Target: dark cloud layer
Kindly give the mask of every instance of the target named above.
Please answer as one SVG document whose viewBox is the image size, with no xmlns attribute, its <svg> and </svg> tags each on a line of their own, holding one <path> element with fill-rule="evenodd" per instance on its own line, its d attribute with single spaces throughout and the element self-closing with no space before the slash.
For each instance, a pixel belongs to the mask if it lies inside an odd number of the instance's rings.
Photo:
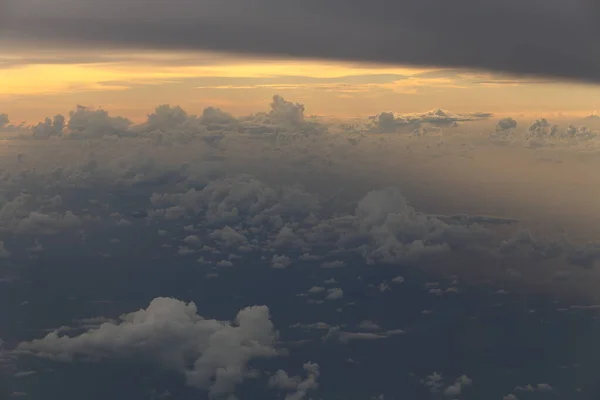
<svg viewBox="0 0 600 400">
<path fill-rule="evenodd" d="M 44 40 L 79 46 L 91 42 L 117 47 L 184 49 L 202 49 L 257 54 L 440 66 L 480 68 L 523 74 L 543 75 L 592 81 L 600 80 L 600 53 L 595 44 L 600 32 L 596 26 L 599 10 L 593 1 L 533 0 L 460 0 L 449 2 L 445 0 L 308 0 L 301 2 L 286 0 L 229 0 L 224 2 L 180 0 L 165 2 L 150 2 L 139 0 L 102 1 L 4 0 L 0 14 L 0 34 L 7 40 Z"/>
</svg>

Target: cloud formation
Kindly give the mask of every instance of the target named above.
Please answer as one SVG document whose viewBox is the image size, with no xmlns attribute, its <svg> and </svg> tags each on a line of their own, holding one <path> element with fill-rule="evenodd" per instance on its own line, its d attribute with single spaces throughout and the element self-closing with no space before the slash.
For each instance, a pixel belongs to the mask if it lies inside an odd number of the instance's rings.
<svg viewBox="0 0 600 400">
<path fill-rule="evenodd" d="M 380 133 L 395 133 L 399 131 L 406 130 L 416 133 L 425 133 L 433 128 L 438 129 L 458 126 L 459 122 L 471 122 L 486 119 L 491 117 L 492 113 L 484 113 L 456 114 L 438 108 L 422 113 L 418 113 L 402 115 L 397 115 L 391 112 L 383 112 L 371 118 L 373 126 L 372 127 L 373 131 Z"/>
<path fill-rule="evenodd" d="M 299 376 L 290 376 L 283 370 L 278 370 L 269 380 L 269 386 L 292 392 L 290 392 L 285 396 L 285 400 L 300 400 L 305 399 L 309 392 L 317 389 L 319 385 L 318 380 L 320 373 L 319 366 L 317 363 L 307 362 L 302 366 L 306 373 L 306 377 L 304 380 Z"/>
<path fill-rule="evenodd" d="M 461 0 L 450 3 L 443 0 L 351 0 L 312 0 L 303 2 L 264 0 L 230 0 L 226 2 L 199 2 L 187 0 L 148 3 L 141 0 L 125 0 L 121 2 L 17 0 L 3 1 L 0 17 L 0 31 L 7 40 L 47 41 L 82 47 L 94 43 L 123 48 L 186 49 L 203 49 L 229 52 L 421 65 L 474 68 L 596 81 L 600 81 L 600 52 L 594 44 L 600 33 L 597 25 L 600 9 L 594 2 L 584 0 L 564 1 L 525 0 L 521 1 Z"/>
<path fill-rule="evenodd" d="M 233 393 L 235 389 L 249 374 L 248 363 L 252 359 L 273 357 L 280 354 L 276 346 L 278 336 L 270 319 L 269 310 L 266 306 L 247 307 L 239 311 L 233 323 L 207 319 L 197 314 L 197 305 L 170 298 L 154 298 L 146 309 L 122 315 L 118 322 L 108 321 L 77 336 L 70 337 L 54 331 L 43 338 L 19 344 L 17 351 L 60 361 L 84 360 L 97 361 L 104 359 L 147 360 L 165 368 L 183 373 L 189 386 L 207 390 L 212 397 L 222 397 Z M 300 382 L 297 389 L 301 391 Z"/>
</svg>

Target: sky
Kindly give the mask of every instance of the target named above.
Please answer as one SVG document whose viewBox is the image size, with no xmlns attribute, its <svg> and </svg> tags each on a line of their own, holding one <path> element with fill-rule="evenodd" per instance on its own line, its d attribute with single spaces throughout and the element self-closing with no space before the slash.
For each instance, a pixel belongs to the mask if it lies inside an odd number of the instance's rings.
<svg viewBox="0 0 600 400">
<path fill-rule="evenodd" d="M 597 400 L 600 396 L 600 224 L 600 113 L 598 4 L 585 0 L 303 0 L 168 0 L 0 0 L 0 400 L 255 400 Z"/>
<path fill-rule="evenodd" d="M 43 119 L 52 108 L 66 113 L 78 104 L 104 108 L 140 122 L 159 102 L 176 103 L 196 113 L 208 105 L 224 106 L 237 116 L 258 111 L 274 92 L 310 103 L 309 114 L 348 117 L 373 115 L 383 110 L 399 112 L 420 112 L 439 107 L 462 112 L 493 112 L 503 114 L 583 115 L 592 113 L 598 106 L 597 70 L 600 57 L 592 44 L 597 34 L 598 9 L 593 1 L 533 0 L 508 2 L 461 0 L 450 5 L 443 0 L 355 1 L 340 6 L 338 0 L 314 1 L 304 4 L 266 0 L 213 2 L 182 0 L 145 2 L 137 0 L 99 2 L 60 0 L 5 0 L 0 19 L 0 107 L 17 121 L 33 123 Z"/>
<path fill-rule="evenodd" d="M 140 50 L 136 52 L 110 51 L 78 51 L 61 48 L 20 47 L 9 43 L 4 45 L 0 61 L 0 108 L 16 122 L 36 123 L 53 112 L 67 113 L 78 104 L 105 109 L 141 122 L 155 106 L 164 103 L 178 104 L 196 114 L 209 105 L 222 107 L 237 115 L 257 112 L 274 92 L 307 102 L 309 114 L 348 118 L 374 115 L 381 111 L 419 112 L 440 107 L 458 112 L 493 112 L 504 115 L 546 116 L 561 113 L 569 115 L 588 115 L 598 108 L 599 88 L 593 84 L 566 82 L 555 79 L 537 78 L 517 78 L 503 74 L 442 68 L 423 68 L 325 60 L 301 60 L 234 55 L 202 51 L 188 52 Z"/>
</svg>

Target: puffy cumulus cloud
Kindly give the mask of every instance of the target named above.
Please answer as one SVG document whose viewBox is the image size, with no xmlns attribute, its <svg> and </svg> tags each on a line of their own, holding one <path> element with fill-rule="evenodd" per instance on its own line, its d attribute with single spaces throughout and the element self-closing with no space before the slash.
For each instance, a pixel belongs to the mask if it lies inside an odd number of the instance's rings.
<svg viewBox="0 0 600 400">
<path fill-rule="evenodd" d="M 234 127 L 238 125 L 238 120 L 232 115 L 218 108 L 212 107 L 206 107 L 203 111 L 200 117 L 200 120 L 203 125 L 207 127 L 207 129 L 211 131 L 216 130 L 222 130 L 226 128 Z"/>
<path fill-rule="evenodd" d="M 181 193 L 152 194 L 151 201 L 154 208 L 148 215 L 170 219 L 189 218 L 201 218 L 203 225 L 217 228 L 208 237 L 224 246 L 256 247 L 249 242 L 258 244 L 260 248 L 272 248 L 281 254 L 273 256 L 273 266 L 281 268 L 289 264 L 282 251 L 292 253 L 300 251 L 305 253 L 311 250 L 358 252 L 371 262 L 397 263 L 415 261 L 426 255 L 435 255 L 455 249 L 475 248 L 488 242 L 490 232 L 480 224 L 506 223 L 513 220 L 482 216 L 439 216 L 420 213 L 413 208 L 397 188 L 370 191 L 360 200 L 353 214 L 329 216 L 318 198 L 298 186 L 275 189 L 249 175 L 239 175 L 212 181 L 201 190 L 192 189 Z M 323 268 L 344 267 L 344 260 L 333 260 L 322 263 Z"/>
<path fill-rule="evenodd" d="M 107 111 L 100 109 L 93 110 L 87 107 L 79 105 L 69 113 L 69 120 L 65 124 L 65 118 L 61 115 L 46 119 L 36 125 L 28 127 L 31 135 L 22 135 L 21 138 L 47 139 L 57 137 L 68 139 L 96 139 L 106 137 L 120 138 L 125 137 L 136 137 L 142 139 L 151 139 L 157 144 L 171 144 L 175 142 L 187 143 L 196 138 L 200 138 L 207 145 L 215 147 L 224 139 L 226 134 L 240 134 L 269 133 L 274 135 L 285 134 L 301 134 L 322 133 L 327 130 L 327 126 L 314 122 L 305 120 L 304 105 L 285 100 L 282 96 L 274 95 L 268 112 L 261 112 L 238 118 L 218 108 L 206 107 L 199 116 L 190 114 L 178 105 L 163 104 L 156 107 L 154 111 L 148 115 L 146 121 L 138 125 L 133 125 L 127 118 L 110 116 Z"/>
<path fill-rule="evenodd" d="M 264 306 L 254 306 L 240 310 L 233 322 L 223 322 L 198 316 L 196 305 L 171 298 L 154 298 L 146 309 L 122 315 L 118 321 L 104 322 L 79 335 L 70 337 L 53 330 L 43 338 L 21 343 L 16 348 L 16 354 L 27 354 L 64 362 L 78 360 L 96 362 L 106 359 L 133 360 L 152 362 L 161 367 L 179 372 L 185 376 L 187 384 L 193 387 L 207 390 L 210 396 L 216 398 L 226 397 L 235 392 L 236 386 L 250 376 L 249 362 L 255 359 L 276 357 L 282 353 L 277 347 L 278 334 L 270 320 L 269 309 Z M 296 389 L 300 392 L 301 381 Z"/>
<path fill-rule="evenodd" d="M 535 121 L 529 126 L 526 138 L 553 137 L 557 135 L 558 129 L 558 125 L 551 124 L 544 118 Z"/>
<path fill-rule="evenodd" d="M 574 243 L 565 235 L 558 238 L 550 238 L 536 237 L 529 229 L 519 229 L 516 233 L 505 239 L 500 243 L 497 249 L 501 255 L 510 256 L 520 256 L 528 254 L 543 259 L 561 258 L 572 264 L 587 268 L 591 268 L 595 266 L 600 257 L 600 243 L 596 241 L 582 244 Z"/>
<path fill-rule="evenodd" d="M 201 116 L 191 115 L 179 106 L 173 106 L 166 104 L 157 106 L 153 113 L 149 114 L 145 123 L 131 128 L 131 132 L 137 136 L 144 138 L 153 138 L 157 144 L 170 144 L 174 141 L 179 141 L 188 142 L 196 137 L 200 138 L 207 144 L 211 146 L 217 146 L 224 137 L 224 133 L 234 131 L 237 124 L 237 119 L 229 114 L 216 108 L 210 107 L 204 109 Z"/>
<path fill-rule="evenodd" d="M 370 179 L 380 176 L 388 154 L 396 160 L 398 152 L 383 153 L 397 144 L 419 143 L 420 138 L 406 138 L 401 135 L 366 135 L 359 145 L 351 145 L 344 134 L 331 133 L 309 137 L 280 135 L 274 141 L 257 139 L 255 135 L 244 134 L 245 120 L 235 118 L 215 108 L 208 108 L 198 118 L 177 107 L 159 106 L 145 123 L 148 132 L 135 131 L 140 127 L 127 127 L 134 136 L 109 139 L 93 135 L 82 140 L 48 142 L 47 146 L 55 156 L 48 161 L 29 153 L 19 158 L 20 162 L 0 172 L 4 185 L 0 223 L 8 233 L 48 233 L 80 227 L 91 218 L 101 218 L 101 222 L 114 227 L 123 219 L 129 221 L 133 230 L 143 223 L 167 230 L 181 243 L 162 243 L 188 255 L 194 253 L 208 264 L 231 264 L 229 257 L 251 252 L 264 255 L 264 265 L 285 266 L 298 260 L 325 268 L 343 267 L 355 253 L 372 263 L 412 263 L 455 250 L 493 250 L 506 257 L 514 255 L 512 237 L 495 236 L 497 230 L 509 231 L 496 225 L 519 223 L 513 219 L 482 215 L 451 214 L 445 215 L 418 212 L 397 187 L 370 191 L 368 183 L 347 197 L 344 192 L 346 182 L 331 184 L 337 173 L 351 175 L 359 172 Z M 260 117 L 274 124 L 298 127 L 298 133 L 306 123 L 303 106 L 275 96 L 271 110 Z M 152 131 L 176 132 L 179 126 L 189 126 L 193 134 L 190 142 L 157 147 L 152 139 Z M 597 248 L 592 244 L 585 247 L 561 247 L 562 255 L 570 261 L 585 265 L 596 259 Z M 239 130 L 226 131 L 223 148 L 216 151 L 201 138 L 210 132 L 211 123 L 219 133 L 223 126 L 235 126 Z M 458 118 L 448 113 L 419 114 L 415 120 L 447 124 Z M 34 194 L 20 207 L 17 203 L 21 186 Z M 69 136 L 69 123 L 55 119 L 48 127 L 63 126 L 64 137 Z M 290 185 L 289 171 L 308 186 Z M 532 250 L 539 253 L 545 252 L 540 238 Z M 359 162 L 362 152 L 374 166 Z M 112 118 L 101 112 L 89 120 Z M 196 244 L 183 239 L 192 234 L 198 237 Z M 95 114 L 93 110 L 81 110 L 82 115 Z M 7 239 L 7 245 L 13 254 L 17 251 Z M 39 144 L 27 143 L 27 150 Z M 374 149 L 378 156 L 368 157 Z M 385 161 L 377 163 L 380 153 Z M 273 262 L 273 254 L 282 257 Z"/>
<path fill-rule="evenodd" d="M 146 141 L 158 147 L 170 147 L 180 145 L 198 145 L 202 143 L 208 148 L 221 151 L 204 154 L 208 157 L 224 157 L 224 150 L 241 150 L 242 142 L 247 139 L 247 145 L 256 149 L 255 153 L 270 159 L 285 155 L 305 164 L 314 164 L 318 161 L 325 166 L 332 166 L 334 152 L 338 156 L 343 152 L 357 152 L 359 143 L 363 145 L 368 132 L 386 132 L 407 130 L 418 133 L 440 132 L 443 127 L 452 126 L 462 121 L 474 121 L 488 118 L 490 114 L 478 113 L 460 115 L 437 109 L 424 113 L 395 116 L 391 113 L 382 113 L 377 121 L 362 121 L 352 128 L 343 125 L 338 126 L 326 119 L 306 118 L 304 104 L 286 100 L 281 95 L 274 95 L 269 110 L 237 118 L 218 108 L 206 107 L 199 116 L 191 114 L 177 105 L 162 104 L 149 113 L 145 122 L 135 126 L 127 118 L 111 115 L 105 110 L 78 106 L 70 114 L 67 121 L 60 115 L 45 120 L 34 126 L 24 127 L 28 134 L 20 133 L 18 138 L 48 139 L 53 138 L 89 140 L 102 139 L 113 142 L 128 139 Z M 259 145 L 250 139 L 265 139 Z M 333 134 L 336 129 L 341 129 L 342 135 Z M 384 146 L 382 141 L 378 146 Z"/>
<path fill-rule="evenodd" d="M 135 226 L 142 222 L 156 225 L 165 224 L 175 236 L 181 231 L 172 224 L 194 225 L 191 230 L 206 247 L 185 242 L 180 250 L 184 254 L 201 253 L 207 263 L 229 262 L 216 252 L 267 252 L 264 265 L 270 265 L 273 254 L 289 258 L 289 262 L 322 260 L 318 264 L 325 268 L 343 267 L 351 253 L 363 256 L 370 263 L 408 263 L 455 250 L 478 249 L 487 245 L 492 225 L 517 222 L 506 218 L 462 214 L 436 215 L 418 212 L 396 187 L 368 192 L 353 209 L 351 202 L 337 208 L 344 200 L 341 189 L 323 196 L 298 185 L 281 185 L 282 178 L 266 182 L 272 174 L 261 173 L 262 180 L 250 174 L 236 174 L 249 167 L 258 176 L 261 172 L 254 162 L 273 162 L 282 167 L 279 176 L 285 176 L 284 166 L 294 166 L 294 171 L 319 170 L 312 159 L 297 167 L 294 154 L 325 154 L 340 160 L 348 158 L 345 151 L 352 147 L 344 138 L 336 141 L 338 135 L 330 134 L 311 139 L 300 137 L 298 141 L 281 141 L 274 145 L 268 141 L 249 139 L 249 135 L 234 135 L 227 138 L 227 149 L 222 159 L 206 161 L 205 157 L 216 154 L 201 139 L 185 144 L 156 148 L 153 143 L 139 138 L 121 138 L 116 142 L 95 138 L 53 144 L 60 158 L 69 152 L 80 154 L 74 163 L 53 162 L 51 168 L 33 168 L 27 163 L 37 161 L 29 157 L 6 176 L 14 191 L 24 184 L 34 193 L 48 193 L 44 206 L 31 196 L 28 205 L 6 204 L 0 216 L 7 231 L 49 233 L 83 226 L 91 215 L 115 227 L 123 218 Z M 144 202 L 121 207 L 113 198 L 128 191 Z M 97 197 L 86 206 L 74 196 L 55 201 L 57 193 L 83 193 Z M 191 118 L 188 114 L 172 110 L 172 124 L 183 123 Z M 294 103 L 283 106 L 290 114 L 301 115 L 303 109 Z M 257 150 L 256 160 L 247 158 L 248 147 Z M 20 194 L 6 193 L 7 199 L 16 199 Z M 236 164 L 236 157 L 243 157 L 243 168 Z M 262 155 L 282 157 L 265 161 Z M 276 266 L 288 265 L 288 261 L 272 263 Z M 105 204 L 91 203 L 101 198 Z M 156 111 L 157 116 L 169 110 Z"/>
<path fill-rule="evenodd" d="M 325 156 L 324 146 L 331 146 L 333 142 L 346 142 L 329 135 L 324 135 L 328 130 L 328 124 L 305 119 L 303 105 L 286 100 L 278 95 L 274 95 L 270 111 L 253 114 L 238 118 L 218 108 L 206 107 L 199 116 L 190 114 L 179 106 L 164 104 L 157 106 L 147 117 L 145 122 L 135 125 L 125 117 L 111 115 L 103 109 L 93 109 L 79 105 L 69 113 L 67 120 L 60 114 L 32 126 L 6 126 L 3 131 L 18 132 L 12 139 L 77 139 L 90 147 L 101 147 L 103 140 L 105 144 L 129 140 L 128 144 L 136 147 L 147 144 L 160 148 L 171 148 L 181 145 L 194 146 L 204 153 L 204 158 L 216 160 L 222 158 L 227 145 L 242 146 L 244 138 L 248 139 L 247 146 L 253 147 L 253 152 L 259 155 L 271 158 L 285 147 L 295 158 L 303 158 L 307 162 L 314 162 L 314 157 Z M 314 137 L 318 133 L 320 143 L 309 142 L 309 137 Z M 322 151 L 314 152 L 319 147 Z M 262 141 L 249 139 L 266 139 Z M 302 138 L 307 140 L 300 144 Z"/>
<path fill-rule="evenodd" d="M 265 113 L 259 113 L 244 117 L 239 119 L 244 132 L 252 134 L 301 134 L 306 135 L 322 133 L 327 130 L 326 126 L 306 120 L 304 115 L 305 109 L 304 105 L 288 101 L 279 95 L 274 95 L 270 107 L 270 111 Z"/>
<path fill-rule="evenodd" d="M 533 122 L 529 127 L 526 133 L 524 138 L 526 142 L 526 146 L 532 148 L 536 148 L 548 145 L 552 145 L 551 140 L 557 138 L 559 130 L 559 125 L 549 123 L 545 118 L 542 118 Z"/>
<path fill-rule="evenodd" d="M 62 214 L 55 213 L 51 214 L 45 214 L 37 212 L 30 212 L 27 216 L 16 223 L 15 232 L 22 234 L 27 234 L 50 235 L 55 234 L 63 230 L 73 229 L 79 227 L 82 223 L 81 219 L 68 210 L 66 213 Z"/>
<path fill-rule="evenodd" d="M 568 139 L 588 140 L 596 138 L 598 135 L 598 133 L 591 130 L 585 126 L 579 126 L 569 125 L 566 129 L 562 135 L 563 138 Z"/>
<path fill-rule="evenodd" d="M 178 184 L 182 186 L 206 183 L 214 173 L 218 174 L 212 164 L 208 162 L 203 162 L 193 166 L 184 162 L 168 162 L 157 157 L 152 153 L 141 152 L 133 155 L 115 157 L 108 160 L 98 161 L 96 156 L 91 156 L 87 163 L 79 167 L 75 174 L 84 175 L 77 178 L 81 180 L 87 177 L 90 182 L 102 181 L 104 184 L 115 185 L 112 181 L 116 181 L 116 186 L 133 187 L 153 187 L 167 185 Z M 65 175 L 74 176 L 74 171 L 65 171 Z M 135 142 L 130 144 L 135 146 Z"/>
<path fill-rule="evenodd" d="M 497 122 L 495 131 L 489 134 L 489 138 L 494 144 L 503 145 L 521 146 L 532 149 L 538 149 L 546 147 L 563 148 L 570 148 L 578 151 L 587 150 L 597 150 L 600 145 L 598 132 L 583 125 L 577 125 L 569 124 L 565 126 L 552 123 L 547 118 L 541 118 L 530 123 L 526 130 L 517 131 L 517 122 L 511 118 L 505 118 Z"/>
<path fill-rule="evenodd" d="M 371 191 L 360 201 L 356 209 L 355 222 L 358 232 L 352 240 L 366 240 L 363 249 L 365 256 L 370 260 L 391 263 L 414 260 L 424 255 L 441 253 L 449 251 L 452 247 L 462 247 L 476 245 L 488 239 L 490 232 L 477 223 L 465 225 L 459 224 L 451 225 L 434 216 L 418 213 L 396 187 L 387 189 Z M 343 240 L 349 240 L 348 236 Z"/>
<path fill-rule="evenodd" d="M 435 394 L 441 394 L 449 398 L 454 399 L 461 395 L 465 388 L 472 386 L 473 382 L 468 376 L 462 375 L 455 379 L 454 383 L 448 383 L 442 375 L 436 372 L 435 372 L 420 381 L 424 386 L 428 387 L 431 392 Z"/>
<path fill-rule="evenodd" d="M 6 113 L 0 113 L 0 132 L 17 132 L 22 133 L 27 132 L 28 128 L 23 121 L 17 125 L 13 124 L 9 118 L 9 115 Z"/>
<path fill-rule="evenodd" d="M 273 98 L 269 115 L 273 120 L 293 125 L 300 125 L 305 122 L 304 115 L 305 107 L 301 104 L 288 101 L 279 95 L 275 95 Z"/>
<path fill-rule="evenodd" d="M 279 231 L 269 245 L 276 249 L 299 250 L 304 250 L 308 249 L 307 243 L 299 236 L 295 233 L 292 227 L 285 225 Z"/>
<path fill-rule="evenodd" d="M 438 128 L 451 127 L 456 127 L 459 122 L 463 122 L 476 121 L 490 118 L 493 114 L 485 113 L 476 113 L 460 115 L 441 109 L 435 109 L 422 113 L 398 115 L 391 112 L 383 112 L 371 118 L 372 122 L 372 131 L 380 133 L 391 133 L 402 132 L 425 133 L 432 127 Z"/>
<path fill-rule="evenodd" d="M 0 203 L 0 230 L 6 232 L 16 234 L 51 235 L 62 231 L 75 229 L 81 226 L 83 221 L 71 211 L 62 212 L 56 211 L 45 211 L 40 203 L 30 194 L 24 193 L 20 193 L 11 200 Z"/>
<path fill-rule="evenodd" d="M 61 137 L 63 134 L 63 130 L 65 126 L 65 116 L 58 114 L 52 119 L 47 117 L 44 122 L 41 122 L 31 128 L 32 134 L 33 139 L 46 139 L 54 137 Z"/>
<path fill-rule="evenodd" d="M 512 119 L 514 118 L 508 117 L 502 119 L 497 122 L 496 127 L 496 131 L 498 132 L 502 132 L 516 129 L 518 125 L 516 120 Z"/>
<path fill-rule="evenodd" d="M 149 130 L 159 130 L 165 132 L 175 129 L 177 129 L 189 121 L 189 117 L 186 111 L 185 111 L 179 106 L 171 106 L 167 104 L 157 106 L 154 112 L 148 115 L 147 120 L 143 127 Z"/>
<path fill-rule="evenodd" d="M 313 286 L 306 292 L 310 294 L 320 293 L 325 291 L 325 288 L 323 287 L 317 286 Z"/>
<path fill-rule="evenodd" d="M 274 254 L 271 260 L 271 267 L 277 269 L 282 269 L 286 268 L 293 263 L 292 262 L 292 261 L 288 256 L 284 255 L 280 255 Z"/>
<path fill-rule="evenodd" d="M 489 138 L 493 143 L 501 145 L 508 145 L 515 140 L 515 131 L 518 125 L 517 121 L 510 117 L 499 120 L 496 125 L 495 131 L 489 134 Z"/>
<path fill-rule="evenodd" d="M 283 187 L 277 191 L 251 175 L 238 175 L 212 181 L 201 190 L 191 189 L 183 193 L 152 194 L 151 204 L 156 207 L 151 214 L 158 216 L 164 216 L 168 218 L 193 217 L 202 215 L 208 225 L 217 226 L 241 224 L 258 229 L 275 229 L 280 230 L 286 222 L 298 222 L 310 217 L 312 213 L 317 212 L 320 206 L 317 197 L 308 193 L 300 186 Z"/>
<path fill-rule="evenodd" d="M 308 362 L 303 365 L 306 376 L 303 380 L 301 376 L 289 376 L 288 373 L 283 370 L 279 370 L 269 378 L 269 386 L 291 392 L 285 395 L 285 400 L 300 400 L 305 399 L 309 392 L 316 390 L 319 386 L 318 379 L 320 375 L 319 365 L 316 363 Z"/>
<path fill-rule="evenodd" d="M 291 102 L 278 95 L 274 95 L 268 112 L 261 112 L 237 118 L 227 112 L 215 107 L 206 107 L 199 116 L 190 114 L 179 106 L 172 106 L 168 104 L 159 105 L 153 112 L 149 114 L 145 122 L 139 125 L 130 127 L 127 131 L 127 135 L 140 138 L 151 139 L 158 145 L 169 145 L 175 142 L 188 143 L 199 137 L 208 146 L 220 148 L 221 143 L 229 135 L 252 134 L 267 134 L 263 137 L 274 137 L 285 134 L 289 135 L 318 133 L 327 131 L 327 126 L 314 122 L 306 121 L 304 115 L 304 106 L 298 103 Z"/>
<path fill-rule="evenodd" d="M 450 397 L 455 398 L 461 394 L 464 388 L 472 385 L 472 380 L 465 375 L 463 375 L 457 378 L 455 382 L 444 389 L 444 395 Z"/>
<path fill-rule="evenodd" d="M 210 238 L 219 242 L 226 247 L 235 248 L 239 248 L 248 244 L 248 239 L 244 235 L 240 233 L 228 226 L 223 227 L 225 228 L 219 229 L 214 230 L 216 231 L 211 232 L 209 236 Z"/>
<path fill-rule="evenodd" d="M 122 136 L 127 135 L 129 126 L 131 125 L 131 121 L 122 117 L 111 117 L 107 111 L 100 109 L 93 110 L 84 106 L 78 105 L 75 110 L 69 113 L 69 120 L 67 125 L 69 138 L 98 138 L 106 136 Z"/>
<path fill-rule="evenodd" d="M 285 100 L 281 95 L 274 95 L 268 112 L 261 112 L 238 118 L 216 107 L 208 107 L 203 110 L 200 116 L 190 115 L 179 106 L 161 105 L 157 107 L 153 113 L 149 114 L 146 122 L 139 126 L 133 127 L 131 131 L 161 136 L 176 134 L 202 137 L 204 141 L 210 144 L 214 144 L 222 140 L 225 134 L 254 134 L 309 133 L 322 132 L 327 129 L 319 124 L 305 120 L 303 105 Z"/>
</svg>

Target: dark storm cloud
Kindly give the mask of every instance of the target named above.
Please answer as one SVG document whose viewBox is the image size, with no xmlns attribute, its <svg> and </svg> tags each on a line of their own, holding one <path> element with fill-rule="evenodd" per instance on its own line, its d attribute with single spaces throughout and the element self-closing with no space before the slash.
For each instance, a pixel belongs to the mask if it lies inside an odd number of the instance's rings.
<svg viewBox="0 0 600 400">
<path fill-rule="evenodd" d="M 109 0 L 100 2 L 89 0 L 4 0 L 0 16 L 0 34 L 9 40 L 53 41 L 75 46 L 86 46 L 93 42 L 113 47 L 171 49 L 201 49 L 256 54 L 454 67 L 480 68 L 523 74 L 543 75 L 596 81 L 600 81 L 600 52 L 595 44 L 600 32 L 596 22 L 600 10 L 592 0 L 348 0 L 306 0 L 301 2 L 289 0 L 243 0 L 211 1 L 173 0 L 166 2 L 134 0 Z"/>
</svg>

